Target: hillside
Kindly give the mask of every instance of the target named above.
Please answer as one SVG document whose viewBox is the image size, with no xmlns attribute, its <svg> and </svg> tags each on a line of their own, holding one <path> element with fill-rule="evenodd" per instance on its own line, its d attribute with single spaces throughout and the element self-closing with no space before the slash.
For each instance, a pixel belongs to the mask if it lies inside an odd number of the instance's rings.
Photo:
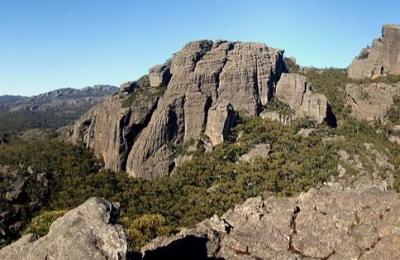
<svg viewBox="0 0 400 260">
<path fill-rule="evenodd" d="M 348 69 L 302 67 L 284 56 L 284 51 L 261 43 L 200 40 L 188 43 L 163 64 L 150 68 L 149 73 L 135 81 L 123 83 L 116 94 L 109 96 L 86 111 L 65 131 L 42 138 L 14 137 L 0 145 L 0 247 L 0 258 L 11 259 L 16 256 L 22 259 L 64 258 L 133 259 L 375 259 L 395 259 L 400 257 L 397 247 L 400 237 L 400 221 L 400 73 L 396 70 L 400 64 L 398 33 L 400 26 L 383 26 L 383 36 L 366 51 L 370 54 L 357 56 Z M 87 103 L 65 101 L 63 95 L 53 92 L 36 98 L 42 102 L 40 111 L 53 111 L 60 98 L 64 106 Z M 9 110 L 21 109 L 20 100 L 12 101 L 9 97 L 3 99 L 16 103 Z M 382 73 L 371 73 L 371 64 L 379 64 Z M 382 46 L 390 50 L 383 55 Z"/>
<path fill-rule="evenodd" d="M 92 106 L 102 101 L 106 97 L 113 94 L 118 90 L 116 87 L 105 85 L 97 85 L 99 86 L 88 87 L 81 89 L 73 89 L 71 88 L 59 89 L 35 96 L 30 97 L 14 96 L 0 96 L 0 133 L 11 133 L 32 128 L 57 128 L 68 124 L 77 119 Z"/>
</svg>

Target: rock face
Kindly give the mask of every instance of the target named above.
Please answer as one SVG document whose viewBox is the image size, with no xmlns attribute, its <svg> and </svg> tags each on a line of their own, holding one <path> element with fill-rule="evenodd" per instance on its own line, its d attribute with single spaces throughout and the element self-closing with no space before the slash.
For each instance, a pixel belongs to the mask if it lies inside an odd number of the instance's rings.
<svg viewBox="0 0 400 260">
<path fill-rule="evenodd" d="M 75 123 L 71 138 L 73 142 L 77 143 L 81 142 L 85 143 L 87 147 L 93 149 L 96 155 L 104 161 L 106 167 L 118 171 L 125 170 L 127 158 L 134 142 L 141 131 L 147 124 L 157 105 L 159 97 L 153 94 L 153 89 L 148 93 L 141 95 L 139 94 L 135 95 L 135 100 L 128 104 L 129 99 L 127 90 L 107 98 L 105 101 L 95 106 L 86 113 Z M 127 88 L 134 93 L 138 92 L 142 88 L 138 86 L 134 87 Z M 130 82 L 129 85 L 137 85 Z"/>
<path fill-rule="evenodd" d="M 348 76 L 355 79 L 374 78 L 390 74 L 395 75 L 400 75 L 400 25 L 384 25 L 382 29 L 382 37 L 373 41 L 372 47 L 363 49 L 360 54 L 351 64 L 348 69 Z"/>
<path fill-rule="evenodd" d="M 235 113 L 232 106 L 228 102 L 224 102 L 211 108 L 208 112 L 208 120 L 205 133 L 210 139 L 213 146 L 215 146 L 223 142 L 227 138 L 229 131 L 233 126 L 235 121 Z"/>
<path fill-rule="evenodd" d="M 80 206 L 70 211 L 65 215 L 54 222 L 51 226 L 48 234 L 42 238 L 36 239 L 34 235 L 30 234 L 24 236 L 14 243 L 0 250 L 0 259 L 8 260 L 17 259 L 35 260 L 50 259 L 69 259 L 73 260 L 78 259 L 125 259 L 127 251 L 127 244 L 123 228 L 119 225 L 115 225 L 116 218 L 119 214 L 118 205 L 109 202 L 103 199 L 95 198 L 91 198 Z"/>
<path fill-rule="evenodd" d="M 338 185 L 312 189 L 296 198 L 270 198 L 263 200 L 259 198 L 253 198 L 227 212 L 221 217 L 216 216 L 202 222 L 192 229 L 185 229 L 175 236 L 158 238 L 144 247 L 142 251 L 144 255 L 143 259 L 192 259 L 191 256 L 199 256 L 195 259 L 372 259 L 396 259 L 400 257 L 398 246 L 400 239 L 400 223 L 398 217 L 400 213 L 400 198 L 398 194 L 369 186 L 354 188 L 344 188 Z"/>
<path fill-rule="evenodd" d="M 326 121 L 330 124 L 330 111 L 329 104 L 327 98 L 323 95 L 314 93 L 310 82 L 307 78 L 301 75 L 297 74 L 288 73 L 282 75 L 276 87 L 276 98 L 282 102 L 286 104 L 295 112 L 296 116 L 301 117 L 307 117 L 315 122 L 320 123 Z"/>
<path fill-rule="evenodd" d="M 390 107 L 394 104 L 394 98 L 400 94 L 400 84 L 394 85 L 390 85 L 383 83 L 373 83 L 369 84 L 350 84 L 346 85 L 347 100 L 347 104 L 351 107 L 353 116 L 359 119 L 364 120 L 370 121 L 375 120 L 384 120 Z"/>
<path fill-rule="evenodd" d="M 150 69 L 149 71 L 149 75 L 150 85 L 153 87 L 158 87 L 161 85 L 167 85 L 171 77 L 170 72 L 169 63 L 162 65 L 157 65 Z"/>
<path fill-rule="evenodd" d="M 189 43 L 181 50 L 173 55 L 172 59 L 163 65 L 152 68 L 149 75 L 149 88 L 157 89 L 156 85 L 167 85 L 165 91 L 160 99 L 152 99 L 147 102 L 136 101 L 128 108 L 121 106 L 121 102 L 133 94 L 140 93 L 135 90 L 126 97 L 120 98 L 121 93 L 110 98 L 87 113 L 76 123 L 72 135 L 72 140 L 76 142 L 82 141 L 89 147 L 93 149 L 98 156 L 104 159 L 106 168 L 117 170 L 126 170 L 131 176 L 149 179 L 165 175 L 171 172 L 174 167 L 174 152 L 177 147 L 194 138 L 198 138 L 207 128 L 211 130 L 213 125 L 217 125 L 221 117 L 209 110 L 224 102 L 228 102 L 235 111 L 242 111 L 251 115 L 258 115 L 263 107 L 270 99 L 275 85 L 281 74 L 285 69 L 283 58 L 283 51 L 271 48 L 263 44 L 220 41 L 215 42 L 203 40 Z M 225 135 L 231 121 L 230 115 L 219 134 Z M 215 139 L 213 143 L 221 142 Z M 209 134 L 215 136 L 215 132 Z"/>
</svg>

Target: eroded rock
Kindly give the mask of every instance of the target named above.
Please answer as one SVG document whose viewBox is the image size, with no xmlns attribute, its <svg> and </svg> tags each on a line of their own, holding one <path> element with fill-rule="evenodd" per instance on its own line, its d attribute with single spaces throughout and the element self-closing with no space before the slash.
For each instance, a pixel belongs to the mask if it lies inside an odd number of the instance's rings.
<svg viewBox="0 0 400 260">
<path fill-rule="evenodd" d="M 229 134 L 229 130 L 233 127 L 235 120 L 235 113 L 232 105 L 227 102 L 223 102 L 211 108 L 208 112 L 208 119 L 205 134 L 209 137 L 211 142 L 213 146 L 215 146 L 225 141 Z"/>
<path fill-rule="evenodd" d="M 348 76 L 355 79 L 374 78 L 391 74 L 394 75 L 400 75 L 400 25 L 384 25 L 382 29 L 382 37 L 374 40 L 371 47 L 363 49 L 358 57 L 354 59 L 348 69 Z"/>
<path fill-rule="evenodd" d="M 373 83 L 369 84 L 346 84 L 347 101 L 347 105 L 351 106 L 352 112 L 352 116 L 362 120 L 372 121 L 375 120 L 384 120 L 390 108 L 393 106 L 395 97 L 400 94 L 400 84 L 394 85 L 390 85 L 383 83 Z"/>
<path fill-rule="evenodd" d="M 111 203 L 103 199 L 97 198 L 91 198 L 80 206 L 70 211 L 60 218 L 55 221 L 51 226 L 48 234 L 41 238 L 37 239 L 34 235 L 30 234 L 24 236 L 20 239 L 12 244 L 0 250 L 0 259 L 8 260 L 19 259 L 23 260 L 62 259 L 68 259 L 72 260 L 79 259 L 125 259 L 127 251 L 127 244 L 124 231 L 121 225 L 114 224 L 119 213 L 119 205 Z"/>
<path fill-rule="evenodd" d="M 353 188 L 346 188 L 336 184 L 317 189 L 313 189 L 295 198 L 270 198 L 263 200 L 259 198 L 250 199 L 219 217 L 215 216 L 202 222 L 190 229 L 185 229 L 175 236 L 157 238 L 142 249 L 145 259 L 155 259 L 153 256 L 179 258 L 181 250 L 197 255 L 202 255 L 205 259 L 212 258 L 235 259 L 372 259 L 380 258 L 385 259 L 392 259 L 400 257 L 399 251 L 395 250 L 398 245 L 400 234 L 400 223 L 397 216 L 400 212 L 400 198 L 397 193 L 383 190 L 371 184 Z"/>
<path fill-rule="evenodd" d="M 325 121 L 329 124 L 336 124 L 332 120 L 332 116 L 327 98 L 321 94 L 317 94 L 313 92 L 311 82 L 304 76 L 297 74 L 288 73 L 282 75 L 276 87 L 276 98 L 290 107 L 294 111 L 296 116 L 301 117 L 306 117 L 317 123 L 321 123 Z"/>
</svg>

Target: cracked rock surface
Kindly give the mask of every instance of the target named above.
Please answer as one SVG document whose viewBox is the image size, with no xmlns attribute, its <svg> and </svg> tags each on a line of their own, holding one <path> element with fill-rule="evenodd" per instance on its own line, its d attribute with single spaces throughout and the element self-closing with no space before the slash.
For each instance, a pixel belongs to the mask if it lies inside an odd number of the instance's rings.
<svg viewBox="0 0 400 260">
<path fill-rule="evenodd" d="M 0 250 L 0 259 L 5 260 L 19 259 L 24 260 L 61 259 L 68 259 L 72 260 L 79 259 L 126 259 L 127 245 L 124 231 L 122 226 L 114 224 L 119 213 L 118 206 L 103 199 L 95 198 L 91 198 L 83 204 L 67 213 L 62 217 L 56 220 L 51 226 L 48 234 L 41 238 L 37 239 L 32 233 L 24 236 L 12 244 Z"/>
<path fill-rule="evenodd" d="M 200 223 L 191 229 L 185 229 L 175 236 L 158 238 L 147 245 L 142 250 L 145 259 L 156 259 L 161 256 L 179 258 L 181 253 L 187 251 L 194 255 L 203 256 L 197 259 L 221 258 L 226 259 L 398 259 L 400 255 L 398 248 L 400 240 L 400 198 L 397 193 L 368 185 L 352 188 L 345 188 L 336 183 L 317 189 L 313 189 L 295 198 L 252 198 L 230 210 L 220 217 L 215 216 Z"/>
</svg>

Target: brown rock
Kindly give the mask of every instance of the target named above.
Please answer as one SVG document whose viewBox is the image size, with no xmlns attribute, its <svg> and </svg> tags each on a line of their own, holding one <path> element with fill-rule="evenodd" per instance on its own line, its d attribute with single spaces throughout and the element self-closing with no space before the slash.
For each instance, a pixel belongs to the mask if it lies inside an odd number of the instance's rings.
<svg viewBox="0 0 400 260">
<path fill-rule="evenodd" d="M 400 25 L 384 25 L 382 29 L 382 37 L 373 41 L 372 46 L 367 48 L 363 49 L 358 57 L 354 59 L 348 69 L 348 76 L 355 79 L 374 78 L 390 74 L 396 75 L 400 75 Z"/>
</svg>

